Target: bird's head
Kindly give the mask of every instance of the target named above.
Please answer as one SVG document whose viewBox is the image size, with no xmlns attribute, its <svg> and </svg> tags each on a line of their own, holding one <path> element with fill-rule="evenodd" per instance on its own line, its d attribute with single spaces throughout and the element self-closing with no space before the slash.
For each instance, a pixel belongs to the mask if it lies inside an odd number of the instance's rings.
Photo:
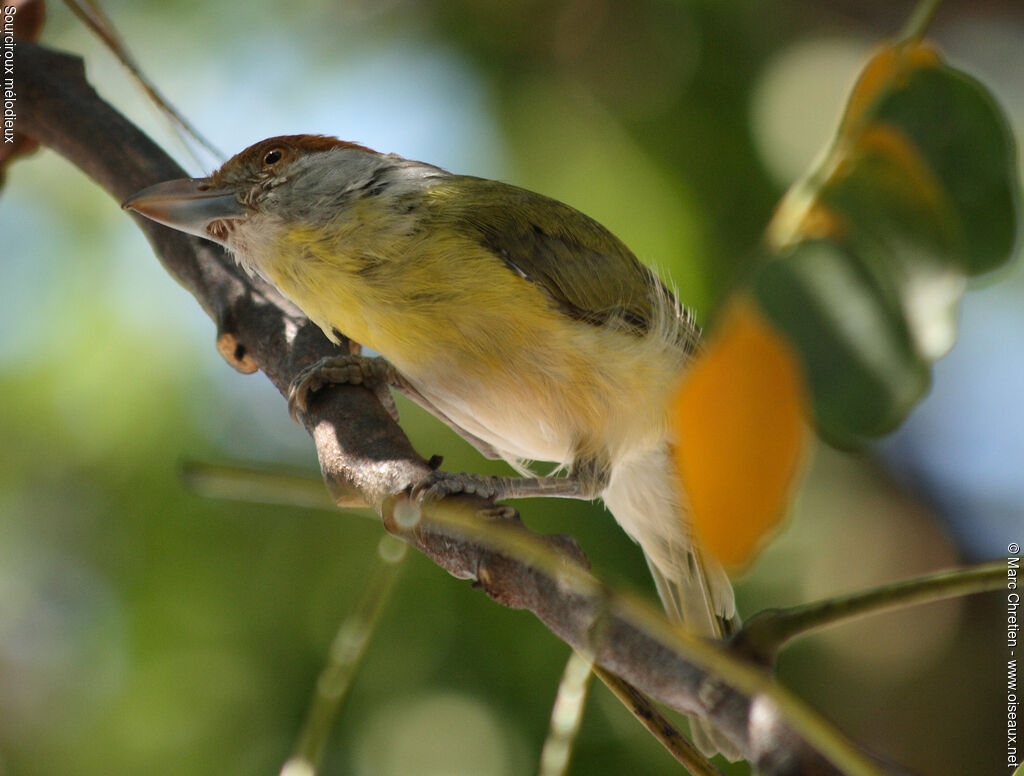
<svg viewBox="0 0 1024 776">
<path fill-rule="evenodd" d="M 199 236 L 232 248 L 236 231 L 256 228 L 263 216 L 285 223 L 314 221 L 333 206 L 339 206 L 370 179 L 386 157 L 360 145 L 321 135 L 294 135 L 270 138 L 254 144 L 228 160 L 222 167 L 207 178 L 171 180 L 148 187 L 126 200 L 122 207 L 180 231 Z"/>
</svg>

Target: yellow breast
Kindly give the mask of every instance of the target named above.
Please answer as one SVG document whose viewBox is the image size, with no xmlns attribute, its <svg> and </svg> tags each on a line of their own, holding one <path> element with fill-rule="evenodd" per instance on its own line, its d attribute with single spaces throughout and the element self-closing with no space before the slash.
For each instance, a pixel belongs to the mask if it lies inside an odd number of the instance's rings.
<svg viewBox="0 0 1024 776">
<path fill-rule="evenodd" d="M 645 338 L 572 319 L 550 302 L 538 286 L 516 274 L 489 251 L 456 236 L 426 235 L 394 225 L 389 240 L 369 228 L 365 219 L 353 219 L 327 236 L 307 227 L 291 229 L 278 240 L 262 265 L 272 281 L 330 335 L 332 328 L 383 355 L 449 418 L 511 456 L 541 460 L 570 461 L 578 454 L 616 448 L 663 433 L 663 395 L 676 373 L 678 358 L 653 337 Z"/>
</svg>

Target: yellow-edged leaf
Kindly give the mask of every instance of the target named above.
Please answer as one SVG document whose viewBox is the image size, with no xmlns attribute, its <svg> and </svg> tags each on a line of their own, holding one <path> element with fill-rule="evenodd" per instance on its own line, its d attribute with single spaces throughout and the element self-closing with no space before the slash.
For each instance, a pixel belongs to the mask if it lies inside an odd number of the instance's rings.
<svg viewBox="0 0 1024 776">
<path fill-rule="evenodd" d="M 797 350 L 812 394 L 816 427 L 825 438 L 842 445 L 853 445 L 893 430 L 928 389 L 932 363 L 950 349 L 956 337 L 956 311 L 968 277 L 1000 267 L 1011 258 L 1016 243 L 1019 193 L 1014 139 L 1002 111 L 981 84 L 946 64 L 936 50 L 915 35 L 879 48 L 864 68 L 850 96 L 839 130 L 820 162 L 788 191 L 766 230 L 768 253 L 748 282 L 761 309 Z"/>
</svg>

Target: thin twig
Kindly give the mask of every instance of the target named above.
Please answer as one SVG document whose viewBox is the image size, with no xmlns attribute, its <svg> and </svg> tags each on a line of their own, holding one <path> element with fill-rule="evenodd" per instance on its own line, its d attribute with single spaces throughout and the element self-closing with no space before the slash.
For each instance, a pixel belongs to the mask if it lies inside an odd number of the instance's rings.
<svg viewBox="0 0 1024 776">
<path fill-rule="evenodd" d="M 764 610 L 749 619 L 733 640 L 740 648 L 766 664 L 770 664 L 781 647 L 791 639 L 821 628 L 841 623 L 845 621 L 907 607 L 1001 588 L 1005 583 L 1005 563 L 994 562 L 904 580 L 868 590 L 783 609 Z"/>
<path fill-rule="evenodd" d="M 331 729 L 344 702 L 399 572 L 406 553 L 406 545 L 386 534 L 380 542 L 378 555 L 379 561 L 354 609 L 343 621 L 332 643 L 328 660 L 318 679 L 306 720 L 292 755 L 281 770 L 281 776 L 314 776 L 319 770 Z"/>
<path fill-rule="evenodd" d="M 918 43 L 924 38 L 941 4 L 941 0 L 920 0 L 901 32 L 898 39 L 907 43 Z"/>
<path fill-rule="evenodd" d="M 325 489 L 322 477 L 312 474 L 285 471 L 280 466 L 266 467 L 250 464 L 236 464 L 187 461 L 181 464 L 181 476 L 186 487 L 200 495 L 210 498 L 253 503 L 274 504 L 333 511 L 341 506 L 367 516 L 371 515 L 369 506 L 358 500 L 350 504 L 335 504 Z"/>
<path fill-rule="evenodd" d="M 689 772 L 693 776 L 722 776 L 721 772 L 663 715 L 645 695 L 627 682 L 599 666 L 595 666 L 594 672 L 608 688 L 633 715 Z"/>
<path fill-rule="evenodd" d="M 557 689 L 552 711 L 548 734 L 542 748 L 537 776 L 564 776 L 567 772 L 573 746 L 579 731 L 586 703 L 591 674 L 594 666 L 592 653 L 588 656 L 574 649 L 570 654 Z"/>
<path fill-rule="evenodd" d="M 193 157 L 197 164 L 202 164 L 202 160 L 194 153 L 186 138 L 190 137 L 221 163 L 226 157 L 190 123 L 157 89 L 153 83 L 143 72 L 110 19 L 95 0 L 65 0 L 65 4 L 80 21 L 101 40 L 140 86 L 146 95 L 167 119 L 185 148 Z"/>
</svg>

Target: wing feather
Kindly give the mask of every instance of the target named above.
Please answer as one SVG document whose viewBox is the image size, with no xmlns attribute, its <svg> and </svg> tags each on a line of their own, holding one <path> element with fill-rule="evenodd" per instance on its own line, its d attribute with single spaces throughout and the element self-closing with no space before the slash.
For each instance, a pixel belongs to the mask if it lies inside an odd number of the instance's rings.
<svg viewBox="0 0 1024 776">
<path fill-rule="evenodd" d="M 477 241 L 505 263 L 510 270 L 540 286 L 551 300 L 573 318 L 597 325 L 604 325 L 614 320 L 643 336 L 655 325 L 659 306 L 667 300 L 678 308 L 674 297 L 651 270 L 640 262 L 624 244 L 597 221 L 554 199 L 499 182 L 465 176 L 457 176 L 433 187 L 432 198 L 441 200 L 445 207 L 458 209 L 456 221 L 469 239 Z M 449 187 L 458 198 L 445 196 Z"/>
</svg>

